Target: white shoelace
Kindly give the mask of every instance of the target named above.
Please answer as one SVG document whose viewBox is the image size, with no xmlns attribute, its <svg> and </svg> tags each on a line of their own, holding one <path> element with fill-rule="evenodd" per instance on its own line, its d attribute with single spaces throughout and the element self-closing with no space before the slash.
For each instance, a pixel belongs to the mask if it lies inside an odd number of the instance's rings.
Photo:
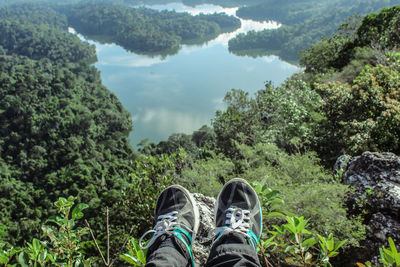
<svg viewBox="0 0 400 267">
<path fill-rule="evenodd" d="M 252 237 L 248 234 L 250 230 L 250 218 L 249 216 L 250 212 L 249 210 L 245 210 L 238 208 L 228 208 L 226 211 L 226 217 L 225 226 L 218 227 L 211 232 L 211 236 L 216 236 L 214 235 L 220 234 L 219 236 L 214 242 L 223 234 L 231 232 L 237 232 L 245 235 L 250 238 Z"/>
<path fill-rule="evenodd" d="M 177 217 L 175 216 L 179 213 L 177 211 L 173 211 L 166 214 L 158 216 L 156 225 L 155 225 L 154 229 L 148 231 L 143 234 L 139 241 L 139 244 L 142 249 L 146 249 L 150 247 L 156 240 L 158 237 L 164 234 L 168 234 L 169 235 L 173 234 L 174 226 L 178 225 L 177 221 L 176 223 Z M 145 246 L 142 245 L 142 241 L 144 237 L 151 233 L 155 233 L 149 243 Z"/>
</svg>

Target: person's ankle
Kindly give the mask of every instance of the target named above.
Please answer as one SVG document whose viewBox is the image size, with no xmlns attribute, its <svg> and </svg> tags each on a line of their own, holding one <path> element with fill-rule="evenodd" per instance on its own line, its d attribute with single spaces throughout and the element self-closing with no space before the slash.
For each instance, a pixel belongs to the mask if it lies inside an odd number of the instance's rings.
<svg viewBox="0 0 400 267">
<path fill-rule="evenodd" d="M 174 235 L 161 235 L 153 245 L 149 247 L 147 253 L 147 257 L 148 257 L 157 250 L 163 248 L 167 247 L 172 248 L 176 250 L 190 262 L 192 258 L 191 251 L 189 251 L 186 245 L 178 238 Z M 189 241 L 184 240 L 187 242 Z"/>
</svg>

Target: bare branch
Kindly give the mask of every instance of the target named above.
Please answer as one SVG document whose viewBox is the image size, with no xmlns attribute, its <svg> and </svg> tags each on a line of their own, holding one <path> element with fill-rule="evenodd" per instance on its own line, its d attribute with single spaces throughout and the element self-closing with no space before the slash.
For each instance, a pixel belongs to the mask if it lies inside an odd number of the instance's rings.
<svg viewBox="0 0 400 267">
<path fill-rule="evenodd" d="M 97 243 L 96 238 L 95 238 L 91 228 L 87 220 L 85 218 L 85 223 L 88 228 L 91 235 L 92 239 L 93 240 L 98 251 L 102 259 L 104 264 L 106 265 L 104 266 L 109 266 L 107 262 L 106 262 L 104 257 Z"/>
<path fill-rule="evenodd" d="M 110 261 L 109 255 L 110 245 L 110 241 L 109 224 L 109 211 L 107 206 L 106 211 L 106 223 L 107 239 L 107 263 L 109 267 Z"/>
</svg>

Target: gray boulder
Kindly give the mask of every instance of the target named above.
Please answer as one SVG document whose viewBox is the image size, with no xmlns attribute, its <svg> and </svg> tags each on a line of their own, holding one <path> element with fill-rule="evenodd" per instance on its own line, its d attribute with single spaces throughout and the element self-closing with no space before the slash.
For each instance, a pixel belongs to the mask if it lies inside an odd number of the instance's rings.
<svg viewBox="0 0 400 267">
<path fill-rule="evenodd" d="M 355 193 L 348 198 L 348 204 L 353 214 L 363 214 L 365 224 L 367 225 L 367 237 L 359 251 L 353 253 L 362 260 L 375 260 L 379 254 L 379 248 L 383 245 L 388 246 L 387 238 L 392 237 L 396 244 L 400 244 L 400 158 L 392 153 L 383 153 L 365 152 L 360 156 L 352 158 L 350 157 L 340 157 L 335 165 L 335 169 L 339 169 L 339 173 L 343 173 L 342 182 L 355 187 Z"/>
<path fill-rule="evenodd" d="M 213 230 L 215 225 L 214 220 L 214 216 L 215 198 L 207 197 L 201 194 L 195 193 L 193 195 L 197 203 L 199 209 L 200 217 L 200 223 L 198 232 L 196 238 L 193 243 L 193 252 L 195 263 L 199 266 L 204 266 L 207 260 L 211 247 L 212 240 L 208 236 L 209 232 Z"/>
</svg>

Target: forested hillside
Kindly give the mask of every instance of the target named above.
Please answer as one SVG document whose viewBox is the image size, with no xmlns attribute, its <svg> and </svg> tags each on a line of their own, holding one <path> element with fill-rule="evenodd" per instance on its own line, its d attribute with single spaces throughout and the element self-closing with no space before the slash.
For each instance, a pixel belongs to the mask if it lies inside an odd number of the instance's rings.
<svg viewBox="0 0 400 267">
<path fill-rule="evenodd" d="M 6 20 L 21 24 L 48 25 L 54 28 L 62 29 L 66 30 L 68 25 L 66 16 L 63 15 L 57 12 L 53 9 L 47 6 L 34 3 L 28 3 L 21 5 L 15 5 L 15 2 L 12 8 L 2 7 L 0 9 L 0 19 Z"/>
<path fill-rule="evenodd" d="M 51 12 L 46 16 L 48 10 L 32 9 L 29 15 L 29 7 L 19 7 L 15 9 L 1 10 L 2 16 L 10 19 L 0 21 L 2 34 L 1 39 L 2 55 L 0 59 L 1 78 L 0 83 L 0 114 L 1 208 L 1 224 L 5 226 L 2 235 L 9 243 L 20 244 L 40 233 L 40 224 L 54 212 L 52 203 L 61 195 L 78 195 L 80 200 L 92 203 L 93 213 L 106 201 L 111 204 L 119 200 L 109 194 L 114 189 L 120 194 L 126 180 L 126 173 L 123 168 L 115 168 L 131 159 L 132 150 L 127 141 L 127 137 L 131 129 L 130 115 L 124 110 L 116 96 L 102 86 L 98 71 L 89 65 L 96 57 L 95 48 L 81 41 L 75 36 L 58 29 L 60 24 L 55 18 L 62 15 L 51 17 L 56 11 Z M 21 9 L 29 19 L 27 24 L 22 24 Z"/>
<path fill-rule="evenodd" d="M 334 33 L 347 17 L 358 15 L 364 15 L 369 13 L 378 11 L 382 8 L 391 6 L 396 4 L 400 4 L 398 0 L 383 1 L 379 0 L 370 0 L 366 1 L 354 0 L 316 1 L 312 0 L 290 1 L 278 1 L 270 0 L 261 4 L 240 8 L 237 12 L 238 16 L 249 19 L 264 20 L 275 20 L 282 23 L 282 27 L 276 30 L 266 30 L 258 32 L 251 32 L 239 35 L 228 43 L 231 52 L 238 53 L 242 51 L 255 49 L 270 54 L 275 54 L 286 60 L 298 60 L 300 52 L 319 40 L 324 36 L 328 36 Z"/>
<path fill-rule="evenodd" d="M 204 15 L 192 16 L 186 13 L 179 13 L 166 11 L 160 12 L 154 10 L 142 8 L 134 9 L 121 6 L 87 4 L 70 8 L 65 11 L 68 17 L 70 25 L 79 32 L 86 35 L 106 37 L 109 41 L 117 43 L 129 50 L 139 52 L 160 52 L 168 50 L 177 50 L 181 44 L 190 41 L 200 40 L 204 42 L 212 39 L 222 32 L 231 31 L 240 27 L 240 20 L 223 14 Z"/>
<path fill-rule="evenodd" d="M 46 58 L 52 61 L 69 61 L 73 62 L 84 61 L 91 63 L 96 62 L 96 53 L 95 49 L 87 44 L 82 44 L 78 37 L 72 35 L 67 32 L 43 25 L 21 24 L 16 22 L 4 20 L 0 20 L 0 29 L 2 33 L 0 40 L 0 45 L 4 51 L 3 53 L 11 55 L 16 54 L 26 56 L 32 59 L 38 60 L 42 58 Z"/>
<path fill-rule="evenodd" d="M 305 71 L 294 75 L 277 87 L 269 82 L 254 97 L 239 89 L 229 90 L 224 99 L 227 109 L 217 110 L 211 126 L 204 126 L 191 134 L 174 134 L 167 140 L 157 144 L 142 142 L 140 151 L 134 151 L 127 139 L 132 127 L 131 117 L 114 94 L 102 85 L 99 71 L 92 64 L 95 59 L 95 48 L 67 32 L 65 22 L 75 16 L 77 29 L 87 33 L 113 35 L 124 27 L 121 18 L 130 17 L 129 33 L 147 39 L 142 29 L 179 32 L 190 39 L 195 34 L 206 34 L 209 29 L 235 24 L 229 17 L 216 15 L 192 17 L 171 12 L 157 12 L 144 9 L 123 9 L 119 7 L 88 4 L 83 6 L 56 6 L 52 9 L 20 5 L 0 9 L 0 26 L 3 34 L 0 40 L 0 263 L 32 266 L 85 264 L 94 266 L 101 264 L 87 226 L 81 221 L 86 218 L 95 234 L 101 251 L 107 251 L 107 235 L 111 237 L 111 256 L 124 264 L 118 255 L 126 253 L 123 258 L 129 262 L 139 255 L 136 238 L 151 227 L 154 205 L 159 193 L 172 183 L 178 183 L 193 191 L 214 197 L 224 183 L 233 177 L 242 177 L 255 185 L 263 205 L 265 229 L 259 252 L 264 262 L 280 263 L 289 259 L 290 264 L 324 266 L 336 255 L 340 266 L 349 262 L 370 260 L 352 254 L 353 249 L 362 245 L 366 234 L 365 222 L 368 218 L 365 198 L 353 203 L 344 202 L 354 189 L 341 183 L 341 173 L 332 174 L 331 167 L 340 154 L 358 155 L 365 150 L 400 153 L 400 39 L 399 35 L 400 7 L 396 6 L 364 17 L 357 24 L 346 22 L 338 32 L 309 47 L 300 58 Z M 192 28 L 173 28 L 172 17 L 181 25 L 195 23 Z M 296 250 L 298 235 L 305 240 L 304 250 Z M 109 206 L 110 234 L 104 214 Z M 344 249 L 351 258 L 340 258 Z M 135 39 L 134 47 L 144 44 Z M 290 228 L 290 223 L 296 224 L 298 228 Z"/>
</svg>

